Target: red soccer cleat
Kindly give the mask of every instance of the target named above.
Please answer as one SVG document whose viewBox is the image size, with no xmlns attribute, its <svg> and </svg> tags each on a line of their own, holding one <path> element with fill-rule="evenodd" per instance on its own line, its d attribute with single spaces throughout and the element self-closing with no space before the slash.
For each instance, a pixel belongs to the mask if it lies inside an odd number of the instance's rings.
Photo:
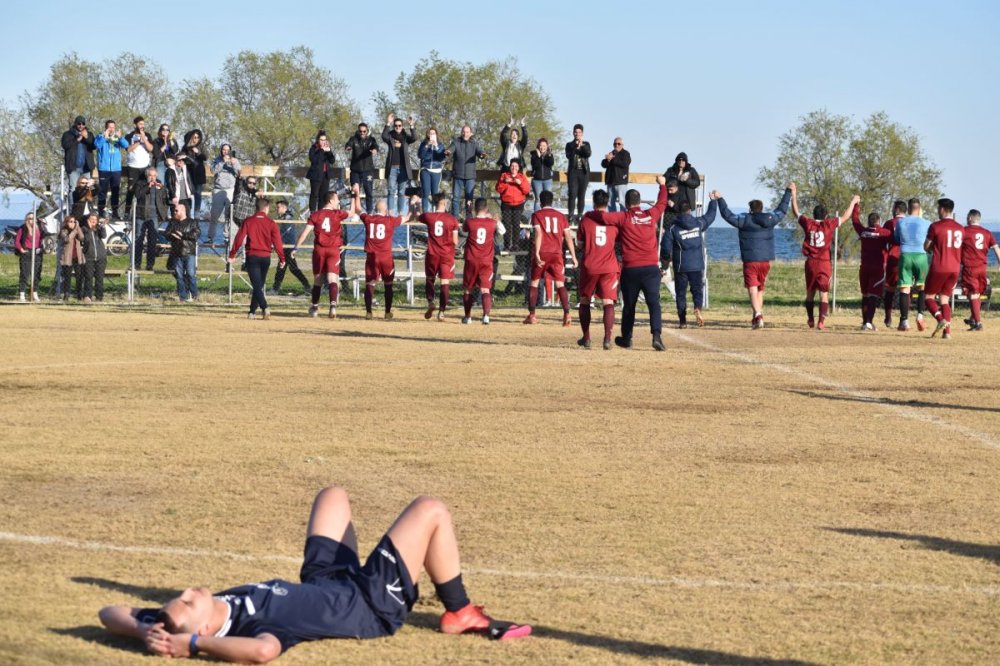
<svg viewBox="0 0 1000 666">
<path fill-rule="evenodd" d="M 537 319 L 535 313 L 531 313 L 523 320 L 523 324 L 528 325 L 532 325 L 537 323 Z"/>
<path fill-rule="evenodd" d="M 808 328 L 812 329 L 813 328 L 815 327 L 815 323 L 814 319 L 810 318 L 807 321 Z"/>
<path fill-rule="evenodd" d="M 824 317 L 818 320 L 817 329 L 821 331 L 825 330 L 826 326 Z"/>
<path fill-rule="evenodd" d="M 485 635 L 495 640 L 504 640 L 523 637 L 531 634 L 531 625 L 522 625 L 496 620 L 487 615 L 483 611 L 483 606 L 474 605 L 470 603 L 458 611 L 451 611 L 443 613 L 440 620 L 440 629 L 442 633 L 456 635 L 467 633 L 477 633 Z"/>
<path fill-rule="evenodd" d="M 571 317 L 570 313 L 566 312 L 568 313 L 564 313 L 562 324 L 563 327 L 570 327 L 571 325 Z"/>
<path fill-rule="evenodd" d="M 916 318 L 916 325 L 918 331 L 923 332 L 925 329 L 924 319 L 922 315 L 918 314 Z"/>
</svg>

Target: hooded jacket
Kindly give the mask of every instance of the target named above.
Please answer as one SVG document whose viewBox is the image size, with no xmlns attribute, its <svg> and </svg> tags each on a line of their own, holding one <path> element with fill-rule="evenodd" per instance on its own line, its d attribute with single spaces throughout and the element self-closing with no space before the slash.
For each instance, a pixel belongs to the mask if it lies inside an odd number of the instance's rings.
<svg viewBox="0 0 1000 666">
<path fill-rule="evenodd" d="M 95 149 L 95 138 L 92 132 L 88 128 L 88 137 L 80 141 L 76 141 L 79 134 L 74 124 L 61 136 L 61 146 L 64 151 L 64 163 L 67 175 L 76 170 L 77 147 L 82 144 L 84 148 L 84 172 L 89 173 L 93 171 L 95 167 L 95 162 L 93 152 Z"/>
<path fill-rule="evenodd" d="M 691 206 L 692 210 L 697 209 L 697 191 L 701 184 L 701 179 L 697 170 L 688 162 L 686 153 L 682 152 L 677 155 L 674 164 L 665 171 L 664 176 L 668 181 L 672 179 L 677 180 L 678 188 L 677 201 L 687 201 Z M 677 162 L 682 159 L 685 161 L 686 165 L 683 171 L 678 168 Z M 681 181 L 680 177 L 683 173 L 687 173 L 688 177 L 686 181 Z"/>
<path fill-rule="evenodd" d="M 731 212 L 723 198 L 717 199 L 720 213 L 725 221 L 739 230 L 739 239 L 741 259 L 744 263 L 770 261 L 775 258 L 774 247 L 774 234 L 773 229 L 787 213 L 791 197 L 791 190 L 786 189 L 783 197 L 778 207 L 772 212 L 748 213 L 737 215 Z"/>
<path fill-rule="evenodd" d="M 675 272 L 699 272 L 704 270 L 705 266 L 703 253 L 704 243 L 703 234 L 714 222 L 717 211 L 717 204 L 716 200 L 711 200 L 705 215 L 701 217 L 695 217 L 690 213 L 681 214 L 676 217 L 668 233 L 664 234 L 661 240 L 661 258 L 671 255 Z"/>
<path fill-rule="evenodd" d="M 378 143 L 370 134 L 362 139 L 360 131 L 356 131 L 354 135 L 345 143 L 345 148 L 351 152 L 350 159 L 350 168 L 352 173 L 362 173 L 375 171 L 374 156 L 371 151 L 373 150 L 378 151 Z"/>
<path fill-rule="evenodd" d="M 202 187 L 206 184 L 207 180 L 205 165 L 207 158 L 205 151 L 203 132 L 199 129 L 195 129 L 188 132 L 184 135 L 184 145 L 181 151 L 187 156 L 189 176 L 193 187 L 197 188 Z M 199 138 L 199 143 L 195 146 L 190 145 L 191 140 L 196 134 Z"/>
<path fill-rule="evenodd" d="M 473 138 L 466 140 L 462 136 L 457 136 L 452 141 L 447 149 L 451 153 L 453 160 L 452 170 L 454 178 L 466 180 L 476 180 L 476 166 L 478 158 L 483 160 L 486 156 L 477 140 Z"/>
<path fill-rule="evenodd" d="M 93 230 L 87 225 L 82 226 L 82 249 L 87 262 L 94 262 L 102 260 L 106 260 L 107 254 L 106 246 L 104 240 L 106 236 L 106 227 L 102 224 L 98 224 Z"/>
</svg>

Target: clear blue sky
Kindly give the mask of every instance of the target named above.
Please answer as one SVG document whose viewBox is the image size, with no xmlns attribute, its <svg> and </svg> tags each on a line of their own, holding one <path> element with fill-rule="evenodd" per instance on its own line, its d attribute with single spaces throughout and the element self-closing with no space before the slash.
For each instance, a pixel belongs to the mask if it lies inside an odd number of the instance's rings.
<svg viewBox="0 0 1000 666">
<path fill-rule="evenodd" d="M 795 125 L 799 116 L 819 108 L 860 118 L 880 109 L 916 130 L 943 175 L 945 190 L 962 210 L 978 206 L 987 218 L 1000 218 L 998 178 L 1000 90 L 996 84 L 1000 57 L 1000 4 L 994 0 L 793 2 L 593 2 L 420 3 L 242 2 L 175 1 L 138 6 L 139 21 L 131 20 L 129 6 L 118 4 L 110 11 L 74 2 L 15 3 L 5 9 L 7 66 L 0 82 L 0 96 L 9 102 L 44 79 L 51 63 L 69 49 L 96 61 L 129 50 L 161 63 L 173 80 L 217 74 L 226 56 L 244 49 L 275 50 L 302 44 L 313 48 L 318 61 L 348 82 L 352 96 L 367 110 L 372 92 L 391 88 L 396 76 L 434 48 L 447 58 L 477 62 L 514 55 L 523 70 L 547 88 L 564 127 L 583 121 L 595 149 L 604 150 L 617 133 L 624 137 L 636 171 L 663 171 L 680 149 L 734 203 L 770 196 L 753 185 L 758 168 L 774 160 L 778 135 Z M 398 16 L 399 31 L 391 30 L 388 15 Z M 188 43 L 182 50 L 171 42 L 179 36 Z"/>
</svg>

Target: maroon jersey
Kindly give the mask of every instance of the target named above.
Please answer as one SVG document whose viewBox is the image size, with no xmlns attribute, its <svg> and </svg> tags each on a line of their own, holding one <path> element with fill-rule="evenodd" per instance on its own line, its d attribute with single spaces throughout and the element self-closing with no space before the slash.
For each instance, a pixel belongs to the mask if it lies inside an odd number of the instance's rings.
<svg viewBox="0 0 1000 666">
<path fill-rule="evenodd" d="M 322 247 L 340 247 L 342 239 L 342 232 L 341 223 L 350 215 L 345 211 L 322 208 L 312 213 L 309 218 L 308 223 L 313 229 L 315 236 L 315 245 Z"/>
<path fill-rule="evenodd" d="M 360 218 L 365 228 L 365 252 L 375 254 L 392 254 L 393 231 L 402 223 L 401 217 L 362 214 Z"/>
<path fill-rule="evenodd" d="M 565 232 L 569 227 L 568 220 L 564 214 L 553 208 L 541 208 L 532 215 L 531 222 L 532 226 L 536 228 L 541 237 L 541 245 L 539 253 L 543 255 L 550 254 L 562 254 Z"/>
<path fill-rule="evenodd" d="M 885 268 L 888 249 L 893 231 L 883 226 L 866 227 L 861 224 L 859 207 L 855 206 L 852 212 L 852 224 L 860 240 L 861 248 L 861 267 L 866 268 Z"/>
<path fill-rule="evenodd" d="M 830 253 L 829 249 L 834 237 L 834 232 L 841 221 L 837 218 L 827 218 L 821 221 L 814 220 L 803 215 L 797 219 L 805 234 L 802 246 L 802 254 L 808 259 L 826 261 L 830 261 Z"/>
<path fill-rule="evenodd" d="M 588 212 L 582 219 L 577 230 L 577 242 L 582 251 L 583 255 L 581 266 L 587 273 L 593 275 L 613 273 L 618 273 L 620 269 L 614 250 L 618 229 L 613 226 L 600 225 L 596 220 L 595 212 Z"/>
<path fill-rule="evenodd" d="M 465 222 L 463 228 L 468 234 L 468 238 L 465 243 L 464 256 L 465 260 L 481 266 L 492 265 L 494 254 L 494 239 L 497 227 L 497 220 L 490 218 L 469 217 Z"/>
<path fill-rule="evenodd" d="M 931 244 L 932 255 L 931 260 L 931 271 L 941 273 L 959 272 L 961 267 L 962 249 L 965 228 L 952 219 L 943 219 L 931 224 L 928 231 L 927 239 Z"/>
<path fill-rule="evenodd" d="M 662 215 L 667 203 L 666 186 L 661 186 L 656 204 L 648 210 L 644 210 L 637 206 L 622 212 L 599 212 L 594 214 L 596 222 L 619 228 L 623 264 L 625 268 L 654 265 L 659 265 L 659 240 L 657 236 L 657 223 Z"/>
<path fill-rule="evenodd" d="M 992 247 L 996 246 L 997 242 L 990 231 L 977 225 L 967 225 L 965 229 L 962 244 L 961 263 L 967 271 L 984 269 L 987 265 L 989 252 Z"/>
<path fill-rule="evenodd" d="M 454 234 L 459 226 L 455 217 L 448 213 L 428 212 L 419 216 L 418 221 L 426 225 L 428 229 L 428 242 L 427 253 L 435 256 L 454 257 L 455 251 Z"/>
<path fill-rule="evenodd" d="M 890 245 L 889 243 L 887 258 L 898 260 L 901 252 L 900 247 L 894 240 L 895 236 L 894 235 L 896 225 L 903 216 L 898 216 L 886 221 L 883 225 L 883 228 L 890 230 Z"/>
</svg>

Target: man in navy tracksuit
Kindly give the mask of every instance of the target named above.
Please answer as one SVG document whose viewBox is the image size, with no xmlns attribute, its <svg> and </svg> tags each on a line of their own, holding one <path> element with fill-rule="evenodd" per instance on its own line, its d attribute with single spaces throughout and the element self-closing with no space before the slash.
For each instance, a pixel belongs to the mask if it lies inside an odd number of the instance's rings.
<svg viewBox="0 0 1000 666">
<path fill-rule="evenodd" d="M 716 191 L 711 194 L 718 200 L 719 212 L 725 221 L 739 230 L 739 241 L 743 270 L 744 284 L 748 292 L 753 312 L 752 328 L 756 330 L 763 327 L 763 295 L 771 261 L 775 258 L 774 245 L 774 228 L 786 214 L 791 200 L 791 190 L 789 186 L 785 191 L 779 206 L 771 213 L 763 211 L 763 202 L 759 200 L 749 202 L 749 213 L 737 215 L 731 212 L 722 196 Z"/>
<path fill-rule="evenodd" d="M 694 304 L 694 312 L 698 327 L 705 325 L 701 312 L 704 304 L 703 289 L 703 274 L 705 270 L 703 233 L 715 220 L 717 209 L 716 193 L 713 193 L 706 214 L 697 218 L 693 216 L 690 203 L 682 200 L 678 207 L 678 215 L 669 229 L 661 238 L 661 261 L 673 262 L 674 268 L 676 299 L 680 328 L 686 328 L 687 301 L 686 294 L 689 284 Z"/>
</svg>

